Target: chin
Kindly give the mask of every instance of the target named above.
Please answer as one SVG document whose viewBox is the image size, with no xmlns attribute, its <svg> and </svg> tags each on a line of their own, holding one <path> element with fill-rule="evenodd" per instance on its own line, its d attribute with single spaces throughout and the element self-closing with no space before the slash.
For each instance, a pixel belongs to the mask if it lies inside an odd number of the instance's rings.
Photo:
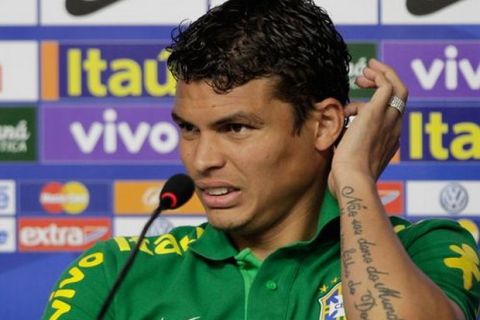
<svg viewBox="0 0 480 320">
<path fill-rule="evenodd" d="M 230 219 L 224 216 L 226 214 L 219 213 L 221 214 L 215 213 L 207 213 L 208 223 L 215 228 L 223 231 L 228 232 L 242 233 L 242 230 L 246 229 L 247 221 L 243 221 L 236 219 Z"/>
</svg>

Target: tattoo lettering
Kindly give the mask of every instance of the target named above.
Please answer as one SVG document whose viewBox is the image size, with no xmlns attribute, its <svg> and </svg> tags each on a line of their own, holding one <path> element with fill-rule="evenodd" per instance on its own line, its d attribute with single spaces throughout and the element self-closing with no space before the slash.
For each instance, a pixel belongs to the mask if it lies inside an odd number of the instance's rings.
<svg viewBox="0 0 480 320">
<path fill-rule="evenodd" d="M 350 275 L 349 266 L 354 264 L 354 260 L 353 255 L 356 251 L 354 248 L 350 248 L 352 249 L 344 250 L 342 254 L 343 270 L 345 276 L 347 279 Z"/>
<path fill-rule="evenodd" d="M 363 261 L 368 264 L 372 263 L 372 260 L 373 262 L 371 251 L 369 247 L 377 245 L 374 243 L 370 242 L 363 238 L 359 238 L 357 242 L 358 242 L 360 250 L 362 254 Z"/>
<path fill-rule="evenodd" d="M 348 199 L 346 207 L 346 213 L 347 213 L 349 217 L 354 217 L 358 214 L 361 209 L 366 209 L 367 207 L 363 205 L 362 204 L 362 200 L 354 196 L 353 195 L 354 190 L 351 186 L 347 186 L 343 188 L 342 189 L 341 193 L 344 198 Z"/>
<path fill-rule="evenodd" d="M 356 293 L 356 287 L 362 283 L 360 282 L 354 282 L 353 280 L 349 280 L 347 284 L 347 285 L 349 289 L 350 294 L 353 295 Z"/>
<path fill-rule="evenodd" d="M 354 235 L 362 235 L 363 231 L 363 228 L 360 221 L 354 218 L 351 221 L 352 227 L 354 231 Z"/>
<path fill-rule="evenodd" d="M 392 298 L 400 299 L 401 297 L 400 292 L 396 290 L 386 287 L 382 282 L 378 282 L 374 285 L 378 292 L 379 292 L 378 297 L 380 298 L 383 308 L 386 312 L 387 319 L 390 320 L 403 320 L 396 313 L 394 306 L 391 301 L 391 297 Z"/>
<path fill-rule="evenodd" d="M 368 313 L 376 304 L 375 299 L 372 294 L 370 290 L 365 294 L 360 297 L 360 303 L 355 303 L 355 309 L 360 312 L 360 318 L 363 319 L 369 319 L 369 317 Z"/>
<path fill-rule="evenodd" d="M 368 277 L 371 281 L 376 282 L 380 279 L 380 275 L 388 275 L 388 273 L 377 270 L 376 267 L 372 266 L 368 266 L 367 269 Z"/>
</svg>

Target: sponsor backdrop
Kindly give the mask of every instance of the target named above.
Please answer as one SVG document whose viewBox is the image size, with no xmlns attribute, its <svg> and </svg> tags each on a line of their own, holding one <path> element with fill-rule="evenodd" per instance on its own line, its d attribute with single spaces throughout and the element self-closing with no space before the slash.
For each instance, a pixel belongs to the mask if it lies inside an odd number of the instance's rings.
<svg viewBox="0 0 480 320">
<path fill-rule="evenodd" d="M 3 319 L 39 319 L 57 277 L 80 252 L 97 241 L 120 235 L 137 235 L 149 213 L 158 203 L 157 196 L 166 178 L 175 173 L 184 171 L 178 156 L 178 132 L 170 118 L 170 109 L 175 93 L 175 81 L 166 68 L 167 50 L 171 30 L 182 21 L 195 19 L 212 7 L 222 4 L 222 0 L 2 0 L 0 4 L 0 307 Z M 351 71 L 351 99 L 368 99 L 372 91 L 358 89 L 353 81 L 371 57 L 376 57 L 394 66 L 410 88 L 409 108 L 405 115 L 401 148 L 379 181 L 378 189 L 387 212 L 413 220 L 434 217 L 458 219 L 477 239 L 480 220 L 480 23 L 477 0 L 317 0 L 331 15 L 349 44 L 352 56 Z M 166 213 L 156 221 L 150 233 L 158 234 L 180 225 L 201 223 L 206 220 L 199 200 L 195 197 L 184 208 Z"/>
</svg>

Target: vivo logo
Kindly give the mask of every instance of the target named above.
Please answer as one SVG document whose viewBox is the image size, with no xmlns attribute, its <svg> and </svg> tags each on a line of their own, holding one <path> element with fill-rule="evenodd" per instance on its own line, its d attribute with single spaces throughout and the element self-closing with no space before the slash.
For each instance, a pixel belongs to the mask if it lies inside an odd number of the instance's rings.
<svg viewBox="0 0 480 320">
<path fill-rule="evenodd" d="M 123 144 L 128 152 L 134 154 L 139 152 L 146 142 L 157 152 L 161 154 L 168 153 L 175 149 L 179 141 L 178 133 L 173 125 L 167 122 L 159 122 L 153 125 L 145 122 L 139 123 L 133 130 L 128 122 L 117 122 L 118 115 L 116 111 L 112 109 L 106 109 L 103 114 L 103 118 L 104 122 L 94 122 L 87 128 L 80 122 L 75 122 L 71 124 L 70 131 L 77 145 L 82 152 L 87 154 L 92 153 L 101 140 L 102 147 L 105 153 L 114 153 L 117 151 L 119 142 Z"/>
<path fill-rule="evenodd" d="M 157 104 L 139 104 L 110 107 L 101 107 L 90 105 L 80 105 L 64 107 L 58 107 L 58 105 L 46 106 L 41 110 L 44 121 L 42 140 L 43 150 L 43 161 L 66 162 L 78 161 L 83 163 L 94 162 L 170 162 L 179 162 L 178 146 L 179 140 L 179 133 L 171 118 L 169 105 L 164 107 Z"/>
<path fill-rule="evenodd" d="M 384 41 L 383 46 L 383 53 L 384 61 L 392 66 L 398 73 L 400 78 L 409 85 L 409 98 L 441 99 L 468 100 L 480 98 L 480 41 Z"/>
<path fill-rule="evenodd" d="M 444 56 L 442 59 L 438 58 L 433 60 L 428 66 L 419 58 L 414 59 L 411 63 L 411 67 L 418 81 L 424 90 L 432 90 L 439 82 L 441 75 L 444 74 L 444 85 L 446 89 L 451 90 L 457 89 L 459 85 L 458 77 L 463 77 L 467 86 L 472 90 L 476 90 L 480 89 L 480 63 L 473 65 L 469 59 L 463 58 L 458 60 L 458 48 L 453 45 L 449 45 L 444 50 Z"/>
</svg>

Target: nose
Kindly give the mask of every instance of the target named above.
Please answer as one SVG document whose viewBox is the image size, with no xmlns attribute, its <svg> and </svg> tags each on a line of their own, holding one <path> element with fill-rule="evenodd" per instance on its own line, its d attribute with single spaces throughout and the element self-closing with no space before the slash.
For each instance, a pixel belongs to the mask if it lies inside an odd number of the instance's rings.
<svg viewBox="0 0 480 320">
<path fill-rule="evenodd" d="M 202 134 L 197 140 L 194 147 L 193 151 L 192 160 L 192 164 L 195 170 L 199 173 L 205 173 L 212 170 L 222 168 L 225 164 L 225 158 L 222 152 L 221 144 L 216 137 L 210 135 Z"/>
</svg>

